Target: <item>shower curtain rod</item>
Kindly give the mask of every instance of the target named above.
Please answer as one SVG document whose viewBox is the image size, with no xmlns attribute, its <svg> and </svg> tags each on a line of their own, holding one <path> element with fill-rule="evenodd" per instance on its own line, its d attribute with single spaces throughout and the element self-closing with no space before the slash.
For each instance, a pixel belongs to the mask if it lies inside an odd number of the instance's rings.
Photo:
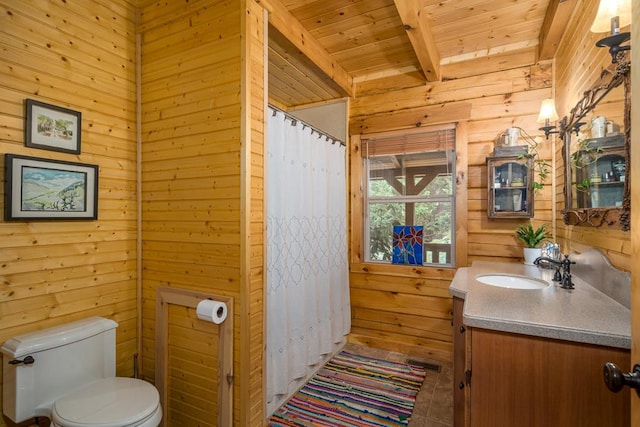
<svg viewBox="0 0 640 427">
<path fill-rule="evenodd" d="M 318 133 L 320 137 L 324 137 L 327 141 L 331 140 L 332 144 L 337 142 L 341 145 L 347 147 L 344 141 L 331 135 L 326 132 L 322 131 L 315 127 L 292 115 L 268 103 L 268 107 L 274 110 L 274 117 L 276 111 L 280 112 L 285 115 L 285 119 L 288 119 L 292 121 L 292 125 L 295 125 L 298 121 L 302 123 L 303 127 L 308 127 L 314 132 Z"/>
</svg>

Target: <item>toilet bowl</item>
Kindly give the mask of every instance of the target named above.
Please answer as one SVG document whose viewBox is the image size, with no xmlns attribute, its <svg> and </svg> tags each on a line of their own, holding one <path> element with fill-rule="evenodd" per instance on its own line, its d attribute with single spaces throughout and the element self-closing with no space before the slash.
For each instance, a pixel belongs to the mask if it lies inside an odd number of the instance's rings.
<svg viewBox="0 0 640 427">
<path fill-rule="evenodd" d="M 17 424 L 35 417 L 48 417 L 53 427 L 157 427 L 163 419 L 158 390 L 151 384 L 143 380 L 115 376 L 115 329 L 118 323 L 98 316 L 86 319 L 12 338 L 0 347 L 3 358 L 3 413 Z"/>
</svg>

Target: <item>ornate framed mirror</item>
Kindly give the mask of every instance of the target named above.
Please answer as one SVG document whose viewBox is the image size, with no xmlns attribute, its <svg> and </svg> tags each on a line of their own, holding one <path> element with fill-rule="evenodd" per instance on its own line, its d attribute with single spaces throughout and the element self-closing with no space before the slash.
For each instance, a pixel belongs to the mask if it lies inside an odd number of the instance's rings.
<svg viewBox="0 0 640 427">
<path fill-rule="evenodd" d="M 629 230 L 630 224 L 630 139 L 631 132 L 630 97 L 630 61 L 625 54 L 619 54 L 615 68 L 607 68 L 602 72 L 599 84 L 584 92 L 583 96 L 570 112 L 561 122 L 560 134 L 564 144 L 562 153 L 565 167 L 565 207 L 563 215 L 565 224 L 597 227 L 606 226 Z"/>
</svg>

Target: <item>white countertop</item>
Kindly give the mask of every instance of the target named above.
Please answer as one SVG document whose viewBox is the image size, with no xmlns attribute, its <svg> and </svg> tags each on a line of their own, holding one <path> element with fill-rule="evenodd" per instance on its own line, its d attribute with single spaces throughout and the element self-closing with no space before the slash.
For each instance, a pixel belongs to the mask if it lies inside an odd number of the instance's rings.
<svg viewBox="0 0 640 427">
<path fill-rule="evenodd" d="M 451 295 L 465 299 L 463 318 L 465 324 L 472 327 L 578 342 L 629 349 L 631 345 L 631 315 L 630 310 L 574 275 L 573 280 L 575 290 L 565 290 L 552 280 L 554 270 L 514 263 L 490 262 L 475 261 L 471 267 L 459 268 L 449 288 Z M 539 278 L 549 282 L 550 286 L 540 290 L 525 290 L 504 288 L 486 285 L 477 281 L 476 276 L 489 273 L 512 274 Z"/>
</svg>

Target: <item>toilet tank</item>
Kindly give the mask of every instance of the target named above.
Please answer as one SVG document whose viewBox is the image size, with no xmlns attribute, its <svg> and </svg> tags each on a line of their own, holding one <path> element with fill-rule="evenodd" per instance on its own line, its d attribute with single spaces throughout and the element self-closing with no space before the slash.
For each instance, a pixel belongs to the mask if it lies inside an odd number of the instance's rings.
<svg viewBox="0 0 640 427">
<path fill-rule="evenodd" d="M 118 325 L 115 321 L 99 317 L 93 317 L 11 338 L 0 347 L 3 359 L 3 413 L 16 423 L 21 422 L 36 416 L 49 416 L 53 402 L 58 398 L 87 384 L 98 379 L 115 376 L 115 329 Z M 35 360 L 32 364 L 8 364 L 13 360 L 22 360 L 29 355 Z"/>
</svg>

